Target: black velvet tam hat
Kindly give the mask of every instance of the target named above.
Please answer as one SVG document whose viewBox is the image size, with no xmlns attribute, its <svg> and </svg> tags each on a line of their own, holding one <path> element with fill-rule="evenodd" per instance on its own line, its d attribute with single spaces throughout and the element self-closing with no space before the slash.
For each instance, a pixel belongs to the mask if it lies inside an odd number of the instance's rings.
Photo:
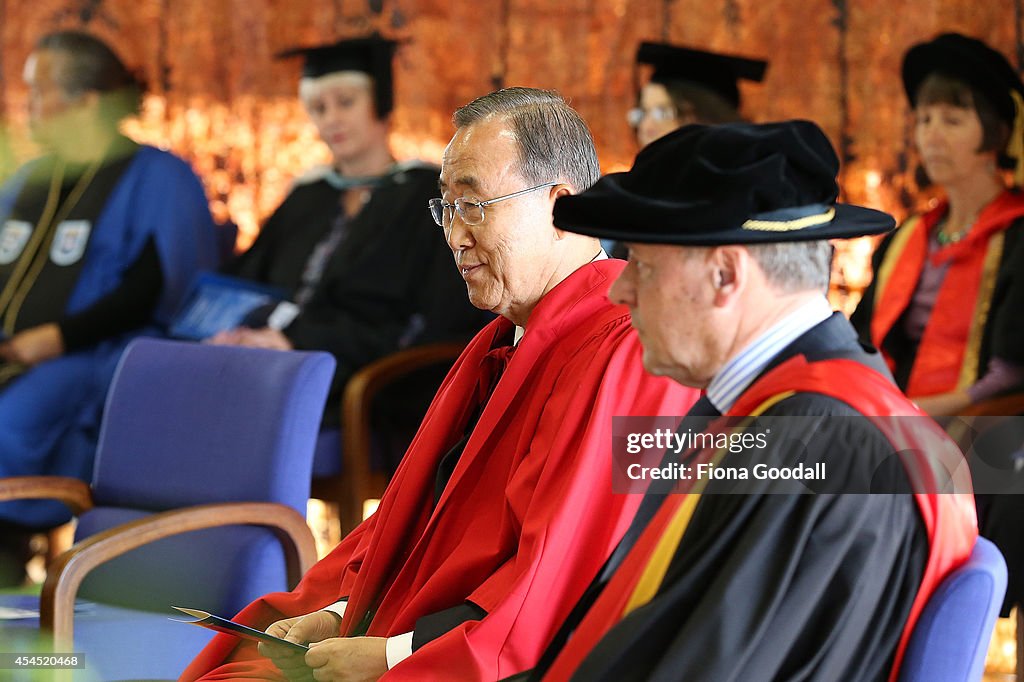
<svg viewBox="0 0 1024 682">
<path fill-rule="evenodd" d="M 663 83 L 667 81 L 689 81 L 707 88 L 720 95 L 735 108 L 739 108 L 740 100 L 738 80 L 762 81 L 767 67 L 766 61 L 681 47 L 665 43 L 642 42 L 636 56 L 636 62 L 655 66 L 651 81 Z"/>
<path fill-rule="evenodd" d="M 766 124 L 732 123 L 713 126 L 690 125 L 666 135 L 642 149 L 630 171 L 606 175 L 585 192 L 556 200 L 553 220 L 559 228 L 596 237 L 632 242 L 704 246 L 848 238 L 885 232 L 895 227 L 895 220 L 886 213 L 862 207 L 836 203 L 839 189 L 836 180 L 840 162 L 822 129 L 810 121 L 796 120 Z"/>
<path fill-rule="evenodd" d="M 393 109 L 392 59 L 397 42 L 375 34 L 368 36 L 340 41 L 330 44 L 317 46 L 292 48 L 278 53 L 277 58 L 290 58 L 302 56 L 303 60 L 302 78 L 317 78 L 328 74 L 345 71 L 357 71 L 368 75 L 374 80 L 376 111 L 379 117 L 385 117 Z"/>
</svg>

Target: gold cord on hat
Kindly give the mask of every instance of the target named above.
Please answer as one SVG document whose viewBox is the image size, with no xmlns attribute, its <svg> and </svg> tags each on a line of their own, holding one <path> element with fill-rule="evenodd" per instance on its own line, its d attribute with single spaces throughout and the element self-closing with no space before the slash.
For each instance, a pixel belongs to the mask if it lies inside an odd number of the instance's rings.
<svg viewBox="0 0 1024 682">
<path fill-rule="evenodd" d="M 1015 159 L 1014 178 L 1014 184 L 1019 187 L 1024 185 L 1024 99 L 1016 89 L 1010 89 L 1010 95 L 1015 105 L 1015 116 L 1012 130 L 1006 151 L 1007 155 Z"/>
<path fill-rule="evenodd" d="M 742 229 L 775 232 L 785 232 L 823 225 L 832 221 L 835 215 L 835 208 L 830 208 L 827 212 L 791 220 L 776 220 L 754 219 L 747 220 L 741 225 Z"/>
</svg>

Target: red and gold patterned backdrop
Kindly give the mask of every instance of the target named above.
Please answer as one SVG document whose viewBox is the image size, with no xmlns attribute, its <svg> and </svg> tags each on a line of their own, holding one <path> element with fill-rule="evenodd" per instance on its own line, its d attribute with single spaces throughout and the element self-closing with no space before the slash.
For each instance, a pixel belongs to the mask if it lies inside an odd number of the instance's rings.
<svg viewBox="0 0 1024 682">
<path fill-rule="evenodd" d="M 393 146 L 398 157 L 437 160 L 449 135 L 452 109 L 500 85 L 523 85 L 556 88 L 570 99 L 592 126 L 605 171 L 626 168 L 636 150 L 623 113 L 632 105 L 638 74 L 631 62 L 639 40 L 655 39 L 770 59 L 765 83 L 744 88 L 745 110 L 754 121 L 801 117 L 817 121 L 831 137 L 844 161 L 843 184 L 847 198 L 904 216 L 916 196 L 911 180 L 914 163 L 907 112 L 898 73 L 902 53 L 912 44 L 951 29 L 979 36 L 1021 63 L 1022 0 L 559 0 L 0 0 L 3 48 L 0 55 L 0 112 L 9 123 L 16 152 L 22 156 L 30 152 L 20 140 L 24 127 L 25 91 L 20 74 L 25 58 L 39 34 L 59 28 L 84 28 L 105 37 L 152 87 L 142 116 L 127 126 L 133 138 L 168 147 L 190 160 L 205 182 L 216 217 L 240 225 L 240 247 L 247 245 L 297 173 L 329 158 L 294 97 L 298 65 L 273 61 L 273 53 L 286 47 L 323 42 L 375 30 L 404 39 L 397 61 Z M 845 292 L 863 287 L 869 242 L 845 243 L 837 267 L 835 302 L 848 307 Z"/>
</svg>

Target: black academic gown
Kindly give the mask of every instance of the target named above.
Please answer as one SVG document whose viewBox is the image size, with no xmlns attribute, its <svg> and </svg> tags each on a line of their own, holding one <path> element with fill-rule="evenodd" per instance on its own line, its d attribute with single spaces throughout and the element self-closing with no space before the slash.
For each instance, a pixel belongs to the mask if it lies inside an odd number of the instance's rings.
<svg viewBox="0 0 1024 682">
<path fill-rule="evenodd" d="M 1024 219 L 1018 218 L 1005 231 L 1004 246 L 996 271 L 996 283 L 984 322 L 982 336 L 977 359 L 976 375 L 981 378 L 988 369 L 989 362 L 994 356 L 1018 365 L 1024 364 L 1024 239 Z M 1024 534 L 1021 527 L 1024 522 L 1024 494 L 976 494 L 980 534 L 994 542 L 1006 559 L 1008 567 L 1008 586 L 1001 612 L 1001 617 L 1008 617 L 1013 606 L 1024 603 Z M 898 385 L 905 389 L 915 362 L 917 343 L 908 337 L 905 330 L 906 309 L 880 344 L 894 361 L 894 374 Z M 1024 472 L 1019 471 L 1010 457 L 1021 443 L 1018 439 L 1012 446 L 985 454 L 988 465 L 1000 469 L 1016 490 L 1024 490 Z M 864 343 L 871 343 L 870 327 L 875 314 L 876 282 L 871 281 L 851 319 Z M 893 233 L 886 237 L 875 251 L 872 258 L 873 272 L 879 272 L 893 239 Z M 975 310 L 975 302 L 965 302 L 971 311 Z M 1018 392 L 1024 389 L 1019 386 L 1009 392 Z"/>
<path fill-rule="evenodd" d="M 711 483 L 700 500 L 655 597 L 611 628 L 571 678 L 578 681 L 691 680 L 722 682 L 733 680 L 885 680 L 928 559 L 927 533 L 912 495 L 802 495 L 780 494 L 717 494 L 735 483 Z M 864 420 L 826 419 L 801 421 L 789 434 L 811 444 L 800 456 L 813 461 L 827 461 L 832 481 L 858 475 L 888 489 L 910 490 L 904 473 L 883 434 Z M 837 314 L 801 336 L 772 362 L 768 369 L 800 353 L 812 360 L 845 357 L 879 369 L 878 357 L 862 351 L 848 322 Z M 797 394 L 776 404 L 763 415 L 857 416 L 847 405 L 818 394 Z M 563 643 L 557 638 L 531 679 L 540 679 Z M 576 612 L 561 634 L 563 638 L 583 617 Z M 600 578 L 588 595 L 593 600 L 602 587 Z M 757 458 L 763 453 L 745 452 L 735 456 Z M 624 542 L 634 542 L 639 534 L 631 531 Z M 611 562 L 620 561 L 624 553 L 617 551 Z M 654 515 L 648 502 L 645 517 Z M 602 572 L 605 582 L 613 566 Z"/>
<path fill-rule="evenodd" d="M 375 360 L 408 345 L 444 340 L 467 339 L 493 317 L 472 307 L 444 236 L 430 216 L 426 202 L 437 194 L 438 168 L 421 164 L 398 171 L 372 190 L 371 196 L 358 214 L 349 219 L 345 236 L 329 258 L 315 288 L 297 318 L 282 331 L 297 349 L 331 351 L 338 364 L 325 415 L 325 425 L 337 425 L 341 391 L 352 373 Z M 227 268 L 231 274 L 279 286 L 294 294 L 301 285 L 302 272 L 315 245 L 328 233 L 339 210 L 341 193 L 322 179 L 297 186 L 267 222 L 252 248 Z"/>
<path fill-rule="evenodd" d="M 1004 246 L 996 271 L 996 284 L 983 325 L 982 338 L 977 358 L 976 377 L 984 376 L 992 357 L 998 357 L 1015 364 L 1024 364 L 1024 315 L 1019 314 L 1024 308 L 1024 219 L 1018 219 L 1005 232 Z M 909 307 L 894 325 L 881 344 L 894 362 L 894 376 L 901 389 L 905 389 L 914 365 L 918 342 L 910 340 L 905 331 L 905 319 Z M 866 290 L 850 319 L 865 344 L 871 344 L 871 323 L 875 313 L 876 283 L 874 279 Z M 879 272 L 895 233 L 890 233 L 881 243 L 872 256 L 872 272 Z M 965 300 L 964 304 L 974 311 L 974 302 Z"/>
</svg>

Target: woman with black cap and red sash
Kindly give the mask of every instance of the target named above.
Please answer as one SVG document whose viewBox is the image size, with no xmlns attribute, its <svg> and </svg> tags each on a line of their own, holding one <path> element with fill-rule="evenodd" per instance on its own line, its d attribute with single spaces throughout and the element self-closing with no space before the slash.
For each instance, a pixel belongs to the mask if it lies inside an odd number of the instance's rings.
<svg viewBox="0 0 1024 682">
<path fill-rule="evenodd" d="M 911 48 L 903 60 L 903 81 L 915 115 L 915 140 L 926 177 L 944 191 L 944 198 L 928 211 L 912 217 L 883 242 L 874 257 L 874 280 L 851 319 L 864 341 L 880 348 L 901 389 L 924 410 L 935 416 L 960 414 L 974 404 L 1024 387 L 1024 217 L 1024 195 L 1018 190 L 1024 176 L 1024 84 L 1004 56 L 978 40 L 951 32 Z M 1002 616 L 1024 595 L 1024 537 L 1020 531 L 1024 510 L 1019 494 L 983 494 L 977 497 L 980 533 L 994 541 L 1007 559 L 1009 578 Z M 1010 489 L 1022 485 L 1012 462 L 999 453 L 987 452 L 972 459 L 976 474 L 984 464 Z M 1005 186 L 1000 167 L 1015 168 L 1012 187 Z"/>
<path fill-rule="evenodd" d="M 914 140 L 927 178 L 943 190 L 944 198 L 928 211 L 912 217 L 881 244 L 874 257 L 874 279 L 852 318 L 863 339 L 882 351 L 900 387 L 923 409 L 933 415 L 956 415 L 969 406 L 1024 385 L 1024 233 L 1024 197 L 1017 187 L 1006 188 L 1000 167 L 1015 167 L 1014 185 L 1020 184 L 1024 170 L 1024 83 L 1003 56 L 979 40 L 951 33 L 913 47 L 904 58 L 902 79 L 915 116 Z"/>
</svg>

